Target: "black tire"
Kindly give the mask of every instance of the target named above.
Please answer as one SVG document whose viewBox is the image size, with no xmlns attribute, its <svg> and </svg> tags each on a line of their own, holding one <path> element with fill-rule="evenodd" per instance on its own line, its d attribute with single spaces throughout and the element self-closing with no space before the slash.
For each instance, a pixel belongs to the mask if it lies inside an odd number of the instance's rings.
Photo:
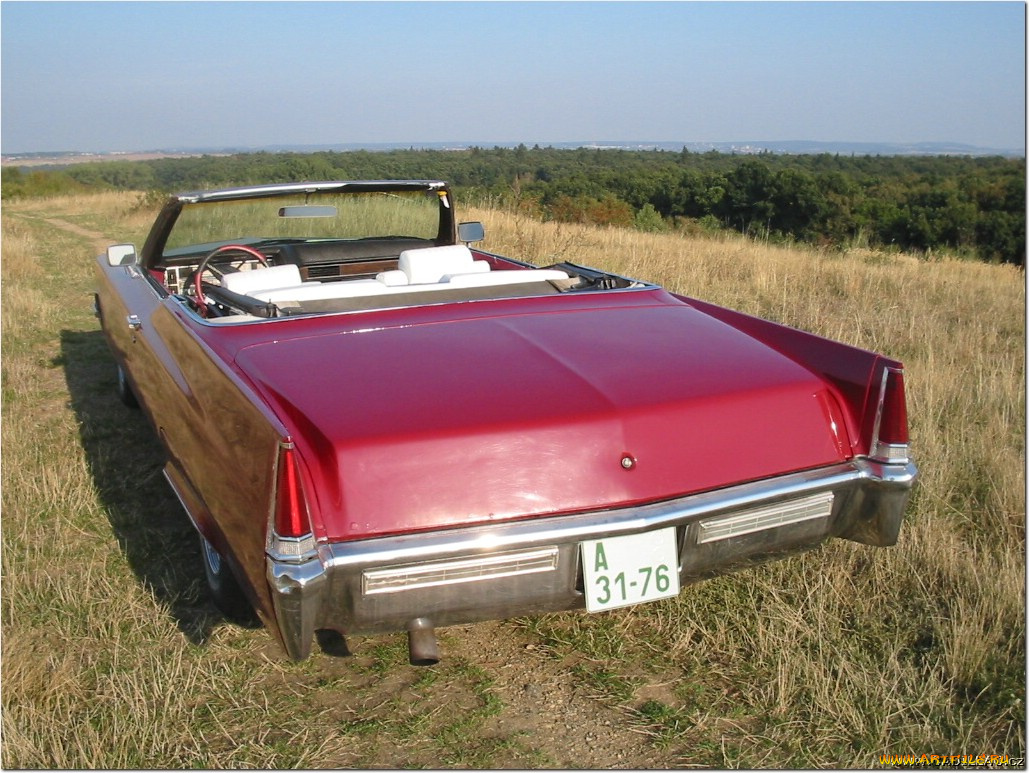
<svg viewBox="0 0 1029 773">
<path fill-rule="evenodd" d="M 207 583 L 213 602 L 226 617 L 234 622 L 248 627 L 256 624 L 257 620 L 253 608 L 242 591 L 227 562 L 205 537 L 200 536 L 201 554 Z"/>
<path fill-rule="evenodd" d="M 117 393 L 120 400 L 123 404 L 131 408 L 138 409 L 139 405 L 137 398 L 130 385 L 123 369 L 121 366 L 117 366 Z"/>
</svg>

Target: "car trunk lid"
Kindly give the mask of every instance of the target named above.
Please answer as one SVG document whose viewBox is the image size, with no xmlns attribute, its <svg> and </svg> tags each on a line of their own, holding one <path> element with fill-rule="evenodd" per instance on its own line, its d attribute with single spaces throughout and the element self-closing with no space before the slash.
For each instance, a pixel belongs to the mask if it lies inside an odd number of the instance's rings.
<svg viewBox="0 0 1029 773">
<path fill-rule="evenodd" d="M 316 533 L 333 541 L 526 517 L 632 505 L 834 463 L 847 457 L 849 446 L 839 408 L 829 386 L 806 369 L 729 326 L 683 304 L 654 302 L 533 314 L 514 313 L 357 328 L 253 344 L 238 351 L 235 362 L 252 379 L 296 436 L 314 491 Z"/>
</svg>

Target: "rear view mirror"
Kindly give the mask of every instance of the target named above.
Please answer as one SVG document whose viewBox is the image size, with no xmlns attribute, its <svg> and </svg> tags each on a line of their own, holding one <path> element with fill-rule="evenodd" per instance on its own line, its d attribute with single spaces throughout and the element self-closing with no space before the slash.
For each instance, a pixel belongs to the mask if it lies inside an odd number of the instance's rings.
<svg viewBox="0 0 1029 773">
<path fill-rule="evenodd" d="M 121 266 L 134 264 L 137 260 L 135 246 L 132 244 L 116 244 L 108 247 L 106 251 L 107 262 L 111 266 Z"/>
<path fill-rule="evenodd" d="M 336 206 L 326 205 L 298 205 L 294 206 L 286 206 L 279 209 L 279 217 L 288 218 L 317 218 L 336 217 L 338 213 Z"/>
<path fill-rule="evenodd" d="M 484 227 L 482 222 L 464 222 L 458 224 L 458 240 L 467 244 L 484 240 Z"/>
</svg>

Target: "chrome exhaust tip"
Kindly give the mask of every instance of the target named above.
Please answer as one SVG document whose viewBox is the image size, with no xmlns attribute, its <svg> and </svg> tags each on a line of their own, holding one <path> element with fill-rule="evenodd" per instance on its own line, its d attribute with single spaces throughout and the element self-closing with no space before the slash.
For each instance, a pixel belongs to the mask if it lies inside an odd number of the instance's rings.
<svg viewBox="0 0 1029 773">
<path fill-rule="evenodd" d="M 426 618 L 415 618 L 409 622 L 407 627 L 408 631 L 409 659 L 410 664 L 416 666 L 429 666 L 437 664 L 440 658 L 436 637 L 431 621 Z"/>
</svg>

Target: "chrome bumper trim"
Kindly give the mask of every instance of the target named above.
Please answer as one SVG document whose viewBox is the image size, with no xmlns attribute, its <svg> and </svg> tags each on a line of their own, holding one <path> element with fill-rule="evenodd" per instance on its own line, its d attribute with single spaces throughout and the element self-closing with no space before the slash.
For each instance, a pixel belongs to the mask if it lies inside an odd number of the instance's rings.
<svg viewBox="0 0 1029 773">
<path fill-rule="evenodd" d="M 540 518 L 456 529 L 318 546 L 323 562 L 330 571 L 357 565 L 386 565 L 419 561 L 474 552 L 524 548 L 532 545 L 572 542 L 651 530 L 674 524 L 825 491 L 845 490 L 866 485 L 885 493 L 890 489 L 906 492 L 916 476 L 914 465 L 895 466 L 863 460 L 802 472 L 666 501 L 625 508 Z"/>
<path fill-rule="evenodd" d="M 818 518 L 826 518 L 831 514 L 834 497 L 833 492 L 823 492 L 799 499 L 787 501 L 750 509 L 736 515 L 717 517 L 703 520 L 698 523 L 697 543 L 702 544 L 720 541 L 756 532 Z"/>
<path fill-rule="evenodd" d="M 439 561 L 377 570 L 365 570 L 362 574 L 362 591 L 367 595 L 441 586 L 445 585 L 553 571 L 558 567 L 558 547 L 547 547 L 539 549 L 503 553 L 465 559 Z"/>
<path fill-rule="evenodd" d="M 268 575 L 284 642 L 292 657 L 305 657 L 316 628 L 331 628 L 347 634 L 403 631 L 410 619 L 425 618 L 440 626 L 584 607 L 578 546 L 582 541 L 638 533 L 673 526 L 677 529 L 682 584 L 729 571 L 738 565 L 808 549 L 834 536 L 877 546 L 894 545 L 917 470 L 913 463 L 891 464 L 862 459 L 665 501 L 617 509 L 543 517 L 318 546 L 318 556 L 307 562 L 293 565 L 268 557 Z"/>
</svg>

